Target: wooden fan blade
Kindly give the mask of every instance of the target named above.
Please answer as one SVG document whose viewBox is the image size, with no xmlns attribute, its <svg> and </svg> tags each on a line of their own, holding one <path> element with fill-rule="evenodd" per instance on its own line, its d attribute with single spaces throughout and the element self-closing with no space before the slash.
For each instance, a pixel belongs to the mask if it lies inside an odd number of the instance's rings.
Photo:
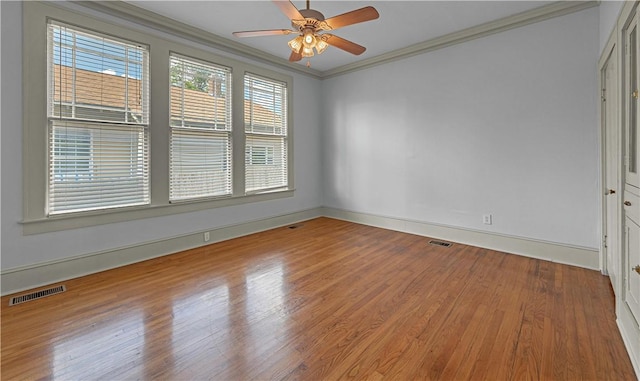
<svg viewBox="0 0 640 381">
<path fill-rule="evenodd" d="M 363 53 L 366 49 L 366 48 L 362 46 L 350 41 L 331 34 L 325 34 L 321 37 L 326 43 L 330 45 L 351 53 L 355 55 L 359 55 Z"/>
<path fill-rule="evenodd" d="M 366 7 L 349 12 L 323 20 L 334 30 L 346 26 L 376 19 L 379 17 L 379 14 L 375 8 L 371 6 Z"/>
<path fill-rule="evenodd" d="M 301 60 L 302 58 L 301 49 L 297 52 L 292 52 L 289 58 L 289 61 L 292 62 L 296 62 Z"/>
<path fill-rule="evenodd" d="M 272 0 L 275 4 L 281 11 L 283 13 L 291 20 L 304 20 L 304 17 L 290 0 Z"/>
<path fill-rule="evenodd" d="M 233 32 L 233 35 L 237 37 L 255 37 L 262 36 L 283 35 L 287 35 L 293 33 L 293 31 L 288 29 L 275 29 L 273 30 L 265 30 L 245 31 Z"/>
</svg>

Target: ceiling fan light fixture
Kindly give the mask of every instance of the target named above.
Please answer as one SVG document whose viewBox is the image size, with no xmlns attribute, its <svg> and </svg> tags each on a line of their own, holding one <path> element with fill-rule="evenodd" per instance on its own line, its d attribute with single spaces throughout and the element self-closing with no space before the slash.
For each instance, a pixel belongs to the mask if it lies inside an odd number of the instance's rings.
<svg viewBox="0 0 640 381">
<path fill-rule="evenodd" d="M 303 32 L 303 43 L 306 48 L 311 48 L 315 47 L 316 43 L 316 38 L 312 29 L 305 29 Z"/>
<path fill-rule="evenodd" d="M 329 44 L 325 42 L 322 38 L 317 38 L 317 42 L 315 47 L 317 51 L 318 54 L 320 54 L 324 52 L 329 46 Z"/>
<path fill-rule="evenodd" d="M 289 41 L 288 44 L 292 51 L 297 53 L 298 52 L 299 52 L 303 44 L 303 37 L 301 36 L 297 36 L 297 37 Z"/>
<path fill-rule="evenodd" d="M 301 53 L 302 57 L 308 58 L 309 57 L 313 57 L 314 55 L 313 48 L 311 48 L 303 47 L 303 48 Z"/>
</svg>

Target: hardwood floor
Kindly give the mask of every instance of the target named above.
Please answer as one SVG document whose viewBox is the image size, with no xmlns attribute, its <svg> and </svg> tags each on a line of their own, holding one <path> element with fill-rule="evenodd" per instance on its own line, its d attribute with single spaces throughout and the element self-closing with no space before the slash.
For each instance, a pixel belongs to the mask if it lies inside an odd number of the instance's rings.
<svg viewBox="0 0 640 381">
<path fill-rule="evenodd" d="M 7 297 L 2 298 L 1 374 L 3 380 L 26 379 L 94 380 L 141 379 L 187 380 L 196 379 L 236 380 L 273 379 L 330 380 L 336 379 L 531 380 L 636 380 L 615 322 L 613 299 L 607 278 L 597 272 L 458 244 L 445 248 L 429 245 L 427 238 L 323 218 L 303 222 L 297 229 L 280 228 L 64 282 L 67 292 L 9 307 Z"/>
</svg>

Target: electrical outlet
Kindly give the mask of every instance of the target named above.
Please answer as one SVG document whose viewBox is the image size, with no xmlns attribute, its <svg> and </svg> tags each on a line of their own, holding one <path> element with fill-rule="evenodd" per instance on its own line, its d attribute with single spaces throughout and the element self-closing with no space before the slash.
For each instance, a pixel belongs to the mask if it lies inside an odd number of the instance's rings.
<svg viewBox="0 0 640 381">
<path fill-rule="evenodd" d="M 486 214 L 484 215 L 483 216 L 483 224 L 490 225 L 492 224 L 492 215 L 490 214 Z"/>
<path fill-rule="evenodd" d="M 204 235 L 204 241 L 207 242 L 210 240 L 210 232 L 205 232 Z"/>
</svg>

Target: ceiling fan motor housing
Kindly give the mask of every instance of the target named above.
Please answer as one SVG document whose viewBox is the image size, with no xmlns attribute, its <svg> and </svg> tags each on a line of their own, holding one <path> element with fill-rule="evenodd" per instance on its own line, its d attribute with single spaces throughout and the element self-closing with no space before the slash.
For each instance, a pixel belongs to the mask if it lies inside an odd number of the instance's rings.
<svg viewBox="0 0 640 381">
<path fill-rule="evenodd" d="M 299 10 L 300 14 L 306 18 L 304 19 L 310 19 L 308 18 L 315 19 L 321 21 L 325 20 L 325 19 L 324 15 L 320 12 L 312 9 L 303 9 Z"/>
<path fill-rule="evenodd" d="M 317 31 L 322 30 L 327 30 L 332 29 L 324 22 L 325 18 L 321 12 L 311 9 L 298 10 L 305 20 L 292 20 L 292 27 L 301 31 L 301 32 L 305 29 L 309 28 L 313 29 Z"/>
</svg>

